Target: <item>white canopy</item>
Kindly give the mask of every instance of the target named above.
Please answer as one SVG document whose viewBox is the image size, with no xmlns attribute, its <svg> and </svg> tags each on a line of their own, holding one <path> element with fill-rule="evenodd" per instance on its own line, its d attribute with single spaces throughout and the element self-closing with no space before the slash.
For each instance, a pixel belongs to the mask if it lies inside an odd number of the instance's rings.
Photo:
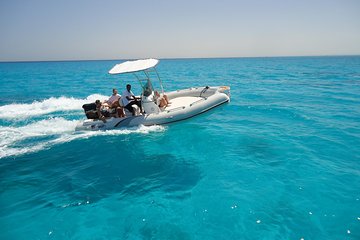
<svg viewBox="0 0 360 240">
<path fill-rule="evenodd" d="M 115 65 L 109 72 L 109 74 L 115 74 L 128 73 L 140 71 L 148 69 L 154 67 L 158 64 L 159 60 L 155 59 L 144 59 L 142 60 L 128 61 L 118 64 Z"/>
</svg>

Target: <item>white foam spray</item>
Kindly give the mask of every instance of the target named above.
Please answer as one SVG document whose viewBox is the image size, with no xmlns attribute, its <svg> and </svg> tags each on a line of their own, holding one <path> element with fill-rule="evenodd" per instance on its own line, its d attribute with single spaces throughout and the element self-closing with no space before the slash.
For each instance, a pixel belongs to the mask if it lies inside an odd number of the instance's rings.
<svg viewBox="0 0 360 240">
<path fill-rule="evenodd" d="M 46 114 L 57 112 L 66 112 L 82 110 L 81 106 L 85 103 L 93 102 L 97 99 L 104 100 L 107 96 L 95 94 L 83 99 L 69 98 L 65 97 L 51 98 L 41 101 L 35 101 L 30 104 L 12 104 L 0 106 L 0 119 L 15 122 L 10 126 L 0 126 L 0 158 L 15 156 L 27 153 L 39 151 L 61 143 L 69 142 L 81 138 L 87 138 L 95 136 L 112 135 L 137 134 L 147 134 L 153 132 L 160 132 L 166 129 L 161 126 L 140 126 L 132 128 L 118 129 L 103 131 L 75 132 L 75 128 L 78 123 L 78 120 L 68 120 L 63 117 L 49 118 Z M 24 126 L 15 126 L 18 124 L 17 120 L 29 120 L 31 123 Z M 35 122 L 30 118 L 35 117 L 46 117 L 48 118 Z"/>
<path fill-rule="evenodd" d="M 20 127 L 4 127 L 0 126 L 0 159 L 6 157 L 22 155 L 22 154 L 34 152 L 49 148 L 55 145 L 79 139 L 89 138 L 96 136 L 117 135 L 140 134 L 148 134 L 154 132 L 161 132 L 165 130 L 165 127 L 161 126 L 141 126 L 130 128 L 101 131 L 75 132 L 75 128 L 78 122 L 75 120 L 67 120 L 63 118 L 52 118 L 54 119 L 41 120 L 41 121 Z M 22 147 L 16 146 L 23 141 L 29 139 L 34 140 Z M 44 140 L 43 137 L 48 137 L 51 136 L 51 140 Z"/>
<path fill-rule="evenodd" d="M 103 100 L 107 99 L 109 97 L 97 94 L 93 94 L 84 99 L 80 99 L 64 97 L 55 98 L 51 97 L 42 101 L 35 101 L 29 104 L 12 104 L 0 106 L 0 119 L 13 120 L 19 119 L 21 120 L 30 118 L 35 116 L 39 116 L 55 112 L 68 111 L 77 111 L 82 110 L 82 105 L 86 103 L 95 102 L 96 99 Z"/>
</svg>

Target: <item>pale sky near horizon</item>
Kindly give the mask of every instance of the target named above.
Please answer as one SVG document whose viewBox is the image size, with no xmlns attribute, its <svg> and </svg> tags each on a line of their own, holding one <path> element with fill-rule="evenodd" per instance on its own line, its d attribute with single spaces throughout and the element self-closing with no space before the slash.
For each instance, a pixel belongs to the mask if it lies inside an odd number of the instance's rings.
<svg viewBox="0 0 360 240">
<path fill-rule="evenodd" d="M 157 58 L 226 57 L 289 56 L 338 55 L 360 55 L 360 0 L 305 0 L 301 1 L 291 0 L 224 0 L 220 1 L 190 0 L 173 1 L 159 0 L 135 0 L 129 1 L 113 0 L 0 0 L 0 61 L 86 60 L 107 59 L 129 59 L 153 57 Z"/>
</svg>

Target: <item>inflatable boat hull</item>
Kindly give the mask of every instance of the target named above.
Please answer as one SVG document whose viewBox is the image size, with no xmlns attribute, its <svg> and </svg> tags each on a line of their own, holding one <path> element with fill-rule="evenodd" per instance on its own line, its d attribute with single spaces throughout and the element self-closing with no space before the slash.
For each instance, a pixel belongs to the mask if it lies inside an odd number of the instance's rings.
<svg viewBox="0 0 360 240">
<path fill-rule="evenodd" d="M 100 120 L 95 120 L 89 119 L 79 123 L 75 129 L 79 131 L 90 130 L 106 130 L 124 127 L 131 127 L 141 125 L 145 125 L 145 126 L 166 124 L 183 120 L 196 116 L 220 105 L 230 101 L 230 87 L 201 87 L 199 88 L 193 88 L 175 91 L 166 93 L 171 102 L 170 106 L 157 113 L 146 114 L 146 113 L 136 116 L 131 116 L 123 118 L 112 118 L 106 119 L 106 123 Z"/>
</svg>

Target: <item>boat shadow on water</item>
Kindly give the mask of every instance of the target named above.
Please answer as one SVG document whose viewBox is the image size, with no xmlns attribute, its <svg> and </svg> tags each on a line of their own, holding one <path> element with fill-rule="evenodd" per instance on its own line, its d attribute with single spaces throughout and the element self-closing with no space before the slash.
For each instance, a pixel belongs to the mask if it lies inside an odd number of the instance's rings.
<svg viewBox="0 0 360 240">
<path fill-rule="evenodd" d="M 12 163 L 6 164 L 6 171 L 3 176 L 9 178 L 18 179 L 20 174 L 22 181 L 15 181 L 12 186 L 6 186 L 7 191 L 11 191 L 11 188 L 18 188 L 28 189 L 18 202 L 6 208 L 27 209 L 37 207 L 57 207 L 62 208 L 96 203 L 108 197 L 113 197 L 126 200 L 135 199 L 140 196 L 144 196 L 152 192 L 166 192 L 166 197 L 182 199 L 190 196 L 189 190 L 197 184 L 201 178 L 201 172 L 197 166 L 187 159 L 183 159 L 166 152 L 156 154 L 150 153 L 145 148 L 145 143 L 141 142 L 142 137 L 126 136 L 108 136 L 79 140 L 56 146 L 48 150 L 22 156 Z M 71 154 L 67 153 L 71 150 Z"/>
</svg>

